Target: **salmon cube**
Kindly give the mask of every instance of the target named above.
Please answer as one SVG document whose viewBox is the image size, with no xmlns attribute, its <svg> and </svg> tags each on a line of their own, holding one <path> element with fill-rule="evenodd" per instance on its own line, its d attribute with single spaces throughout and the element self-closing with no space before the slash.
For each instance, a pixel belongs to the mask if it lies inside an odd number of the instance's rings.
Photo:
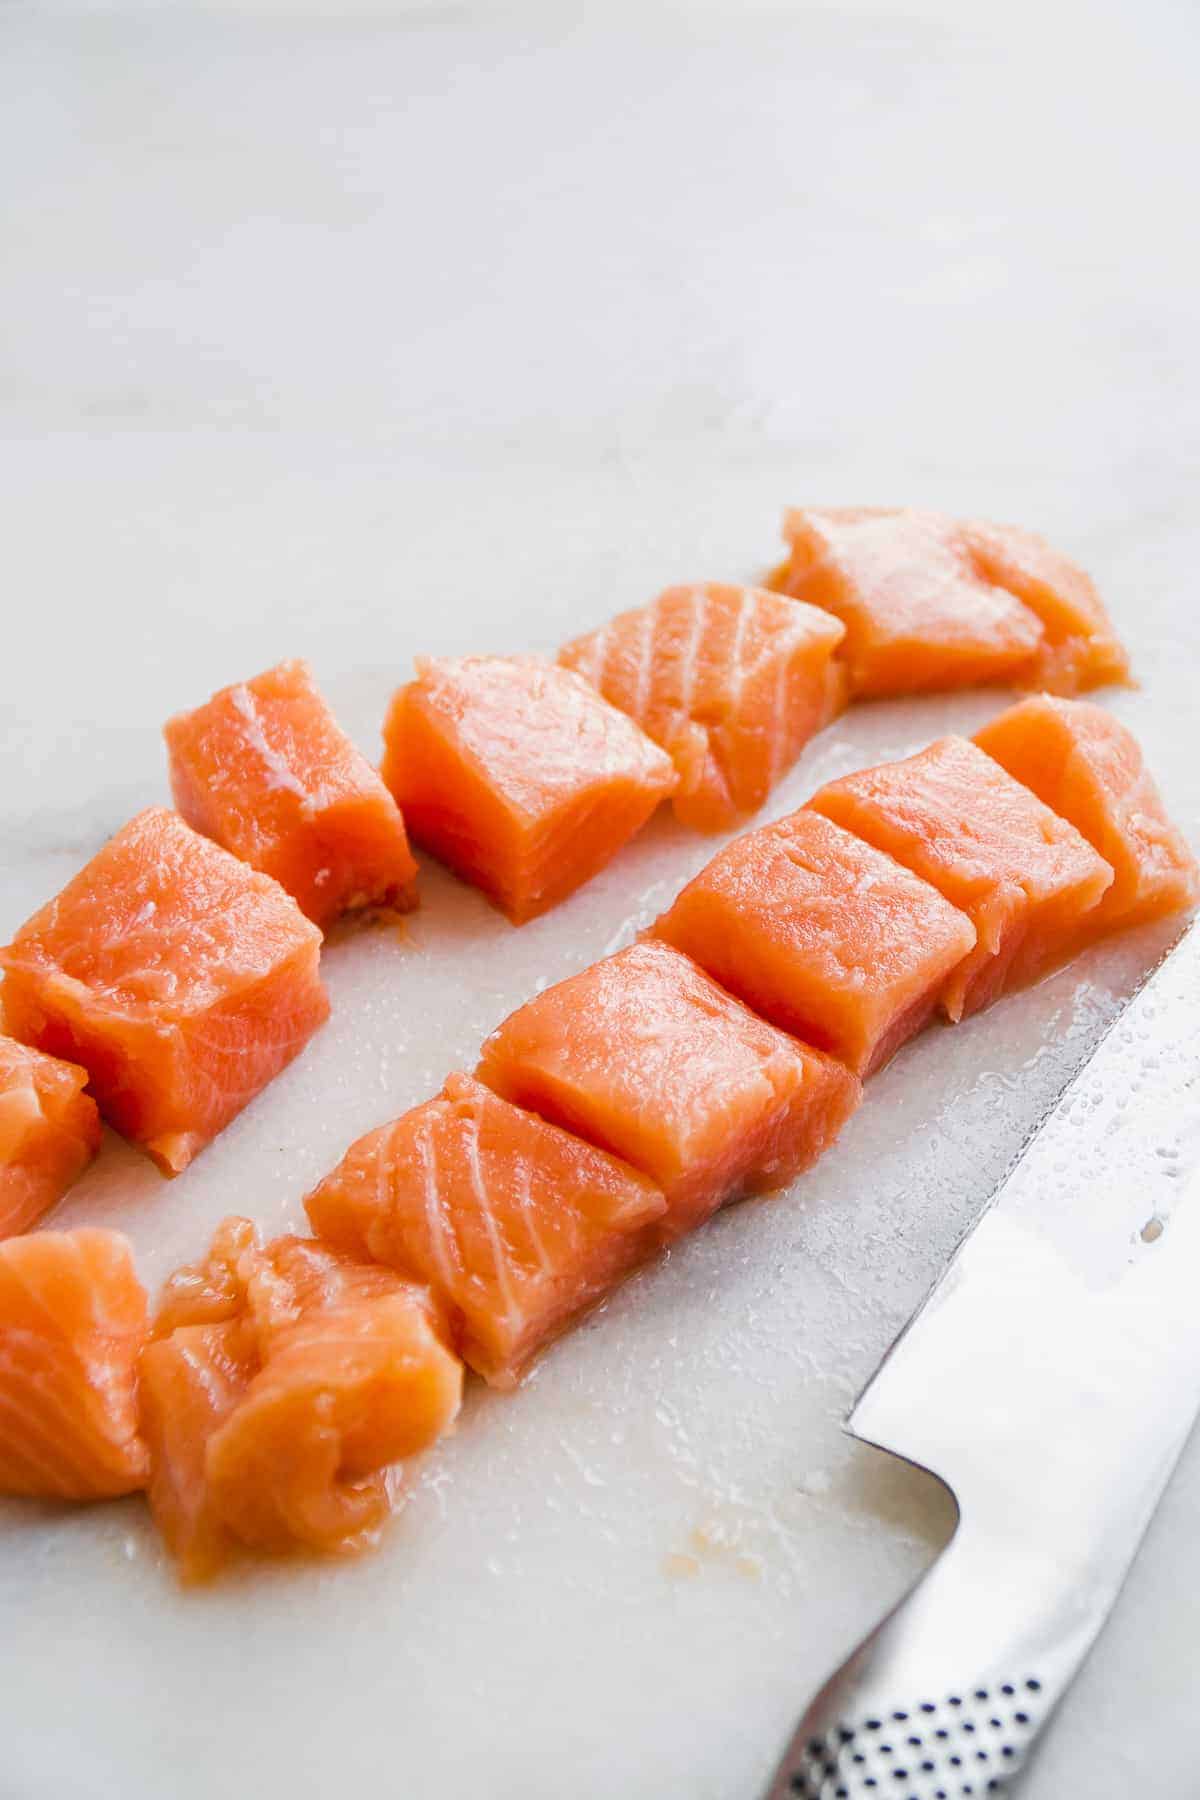
<svg viewBox="0 0 1200 1800">
<path fill-rule="evenodd" d="M 947 736 L 910 758 L 862 771 L 830 783 L 813 798 L 810 806 L 920 875 L 970 918 L 977 932 L 977 946 L 948 976 L 941 1003 L 953 1021 L 982 1008 L 1003 992 L 1033 980 L 1071 953 L 1082 917 L 1095 907 L 1113 880 L 1112 869 L 1068 821 L 1061 819 L 968 739 Z"/>
<path fill-rule="evenodd" d="M 814 733 L 830 721 L 846 700 L 843 669 L 834 659 L 844 631 L 828 614 L 756 588 L 709 583 L 669 588 L 649 605 L 622 613 L 601 628 L 566 645 L 559 660 L 580 672 L 671 754 L 680 777 L 673 805 L 680 820 L 696 830 L 719 831 L 759 807 Z"/>
<path fill-rule="evenodd" d="M 404 810 L 415 838 L 464 878 L 480 887 L 516 925 L 546 911 L 594 876 L 641 827 L 676 783 L 671 761 L 633 723 L 574 674 L 534 658 L 470 657 L 462 659 L 417 659 L 418 679 L 396 692 L 385 723 L 384 779 Z"/>
<path fill-rule="evenodd" d="M 1008 709 L 975 734 L 975 743 L 1055 812 L 1072 823 L 1114 869 L 1114 881 L 1090 918 L 1098 930 L 1136 924 L 1187 908 L 1200 897 L 1200 871 L 1185 838 L 1171 822 L 1135 738 L 1113 715 L 1091 703 L 1039 694 Z"/>
<path fill-rule="evenodd" d="M 869 697 L 945 689 L 1013 679 L 1031 668 L 1045 637 L 1040 619 L 1024 600 L 980 574 L 954 521 L 933 513 L 875 508 L 794 509 L 785 516 L 785 535 L 791 548 L 787 560 L 769 577 L 771 587 L 829 611 L 846 625 L 844 652 L 852 694 Z"/>
<path fill-rule="evenodd" d="M 101 1111 L 118 1130 L 144 1148 L 166 1174 L 177 1174 L 301 1049 L 329 1012 L 319 973 L 320 933 L 279 885 L 193 831 L 176 813 L 154 807 L 131 820 L 58 895 L 27 922 L 0 955 L 5 1015 L 14 1037 L 85 1067 Z"/>
<path fill-rule="evenodd" d="M 658 1231 L 668 1242 L 702 1223 L 720 1204 L 736 1195 L 783 1187 L 831 1144 L 860 1097 L 860 1083 L 844 1066 L 771 1027 L 713 982 L 692 960 L 665 944 L 646 940 L 551 987 L 510 1016 L 484 1043 L 478 1076 L 499 1095 L 587 1138 L 633 1165 L 662 1186 L 668 1202 Z"/>
<path fill-rule="evenodd" d="M 38 1231 L 0 1242 L 0 1493 L 74 1500 L 104 1499 L 134 1491 L 145 1483 L 147 1452 L 138 1430 L 136 1398 L 137 1363 L 147 1332 L 147 1304 L 126 1239 L 112 1232 L 85 1228 L 69 1232 Z"/>
<path fill-rule="evenodd" d="M 150 1455 L 149 1499 L 155 1517 L 186 1581 L 214 1575 L 238 1546 L 276 1554 L 297 1549 L 352 1554 L 376 1543 L 394 1502 L 389 1467 L 425 1448 L 453 1425 L 461 1401 L 462 1365 L 444 1344 L 441 1320 L 428 1292 L 384 1268 L 344 1256 L 312 1240 L 284 1236 L 262 1247 L 249 1221 L 233 1219 L 220 1226 L 208 1258 L 179 1272 L 169 1281 L 140 1369 L 142 1417 Z"/>
<path fill-rule="evenodd" d="M 380 777 L 338 725 L 306 662 L 295 659 L 223 690 L 195 710 L 175 716 L 165 727 L 174 802 L 193 827 L 282 885 L 311 920 L 324 929 L 345 911 L 372 906 L 405 911 L 416 904 L 416 868 L 399 810 Z"/>
<path fill-rule="evenodd" d="M 657 1244 L 653 1228 L 667 1208 L 664 1194 L 652 1182 L 615 1157 L 500 1098 L 466 1074 L 450 1076 L 440 1095 L 360 1139 L 306 1200 L 309 1219 L 318 1236 L 345 1252 L 371 1258 L 428 1285 L 453 1323 L 453 1337 L 465 1360 L 495 1387 L 512 1387 L 535 1354 L 650 1254 Z"/>
<path fill-rule="evenodd" d="M 95 1102 L 83 1091 L 88 1079 L 86 1070 L 0 1036 L 0 1239 L 26 1231 L 55 1204 L 88 1165 L 100 1144 L 101 1126 Z"/>
<path fill-rule="evenodd" d="M 1129 684 L 1129 660 L 1092 581 L 1080 567 L 1035 534 L 1016 527 L 969 521 L 963 527 L 964 542 L 981 577 L 1015 596 L 1040 619 L 1044 639 L 1031 665 L 1019 673 L 1020 684 L 1068 696 L 1109 683 Z"/>
<path fill-rule="evenodd" d="M 772 1023 L 837 1057 L 861 1077 L 875 1071 L 927 1021 L 951 972 L 975 946 L 976 932 L 969 919 L 926 881 L 818 813 L 805 809 L 733 841 L 698 874 L 654 927 L 655 935 L 688 954 L 722 985 Z"/>
</svg>

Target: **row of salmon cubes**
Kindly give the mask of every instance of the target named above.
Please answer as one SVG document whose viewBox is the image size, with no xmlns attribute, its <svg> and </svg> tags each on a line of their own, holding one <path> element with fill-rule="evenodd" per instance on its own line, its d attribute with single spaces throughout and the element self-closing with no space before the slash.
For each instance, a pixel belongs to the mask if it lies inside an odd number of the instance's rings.
<svg viewBox="0 0 1200 1800">
<path fill-rule="evenodd" d="M 303 662 L 291 662 L 227 689 L 166 725 L 172 785 L 181 818 L 250 868 L 278 883 L 320 929 L 352 908 L 414 906 L 416 870 L 403 815 L 415 835 L 520 923 L 559 901 L 603 867 L 669 794 L 688 823 L 720 828 L 759 804 L 808 739 L 854 693 L 872 694 L 1029 674 L 1074 687 L 1125 677 L 1125 660 L 1087 576 L 1029 534 L 908 511 L 853 509 L 788 515 L 789 558 L 771 579 L 790 596 L 714 583 L 672 590 L 564 648 L 558 666 L 516 656 L 423 661 L 387 714 L 383 771 L 374 770 L 341 729 Z M 297 1051 L 325 1014 L 312 936 L 269 889 L 198 846 L 174 819 L 152 811 L 133 822 L 4 952 L 9 1028 L 19 1037 L 82 1063 L 109 1119 L 173 1174 Z M 73 1120 L 75 1150 L 0 1166 L 0 1233 L 27 1228 L 83 1164 L 99 1128 L 76 1075 L 35 1066 L 9 1046 L 0 1069 L 0 1132 L 25 1131 L 40 1109 Z M 237 1041 L 243 1019 L 257 1005 L 275 1017 L 281 983 L 298 1002 L 266 1055 Z"/>
<path fill-rule="evenodd" d="M 207 1573 L 233 1546 L 347 1548 L 374 1540 L 388 1506 L 386 1465 L 421 1448 L 454 1421 L 463 1359 L 496 1386 L 512 1386 L 533 1356 L 619 1279 L 736 1194 L 783 1186 L 831 1142 L 860 1097 L 859 1075 L 877 1067 L 939 1007 L 953 1019 L 1052 967 L 1097 933 L 1180 909 L 1197 897 L 1197 866 L 1167 817 L 1131 736 L 1098 707 L 1039 698 L 1009 710 L 971 742 L 945 738 L 917 756 L 830 784 L 800 813 L 734 841 L 688 886 L 646 940 L 553 987 L 517 1011 L 485 1043 L 477 1077 L 452 1076 L 441 1095 L 360 1140 L 306 1201 L 318 1242 L 284 1239 L 262 1249 L 246 1221 L 224 1227 L 206 1261 L 172 1280 L 144 1352 L 132 1302 L 129 1331 L 80 1332 L 70 1306 L 96 1307 L 97 1282 L 70 1284 L 49 1360 L 67 1386 L 58 1419 L 85 1418 L 93 1434 L 110 1406 L 115 1466 L 87 1464 L 95 1442 L 69 1444 L 63 1463 L 29 1424 L 28 1370 L 12 1365 L 0 1446 L 0 1486 L 19 1492 L 112 1492 L 149 1482 L 152 1507 L 186 1572 Z M 12 1260 L 78 1254 L 77 1244 L 46 1232 L 0 1248 Z M 100 1232 L 119 1300 L 136 1278 Z M 47 1282 L 41 1328 L 56 1302 Z M 141 1365 L 140 1427 L 132 1392 Z"/>
<path fill-rule="evenodd" d="M 669 793 L 688 822 L 715 827 L 758 805 L 813 732 L 855 691 L 878 691 L 857 670 L 868 638 L 931 682 L 1013 673 L 1009 662 L 979 660 L 980 633 L 993 629 L 981 592 L 1033 601 L 1049 635 L 1098 678 L 1120 674 L 1100 607 L 1084 575 L 1035 540 L 920 514 L 862 510 L 789 515 L 793 555 L 778 579 L 793 592 L 817 582 L 822 609 L 760 590 L 710 584 L 673 589 L 564 649 L 559 667 L 520 657 L 424 661 L 387 714 L 383 771 L 375 771 L 342 730 L 304 663 L 294 661 L 226 689 L 165 727 L 179 817 L 243 864 L 280 885 L 312 924 L 323 929 L 347 909 L 414 906 L 416 870 L 400 801 L 414 834 L 519 922 L 553 905 L 603 867 Z M 110 1120 L 173 1174 L 300 1048 L 325 1015 L 314 938 L 274 889 L 197 844 L 176 818 L 154 811 L 131 822 L 65 892 L 27 924 L 4 953 L 7 1021 L 15 1036 L 86 1067 L 90 1087 Z M 40 1109 L 71 1116 L 75 1149 L 0 1164 L 0 1234 L 28 1228 L 86 1162 L 99 1128 L 77 1074 L 35 1066 L 9 1046 L 0 1069 L 0 1126 L 25 1132 Z M 257 1007 L 284 1025 L 271 1035 L 237 1036 Z M 844 638 L 855 648 L 851 666 L 835 659 Z"/>
</svg>

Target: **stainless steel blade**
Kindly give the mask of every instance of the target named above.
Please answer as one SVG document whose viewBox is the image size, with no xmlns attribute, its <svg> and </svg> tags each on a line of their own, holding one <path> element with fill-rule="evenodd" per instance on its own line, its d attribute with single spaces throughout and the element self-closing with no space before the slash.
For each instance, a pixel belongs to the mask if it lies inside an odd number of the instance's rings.
<svg viewBox="0 0 1200 1800">
<path fill-rule="evenodd" d="M 935 1472 L 954 1492 L 961 1516 L 956 1537 L 929 1575 L 833 1677 L 805 1715 L 770 1792 L 820 1800 L 954 1800 L 1007 1789 L 1104 1622 L 1200 1408 L 1200 930 L 1192 928 L 1135 998 L 1025 1151 L 854 1409 L 848 1425 L 854 1435 Z"/>
</svg>

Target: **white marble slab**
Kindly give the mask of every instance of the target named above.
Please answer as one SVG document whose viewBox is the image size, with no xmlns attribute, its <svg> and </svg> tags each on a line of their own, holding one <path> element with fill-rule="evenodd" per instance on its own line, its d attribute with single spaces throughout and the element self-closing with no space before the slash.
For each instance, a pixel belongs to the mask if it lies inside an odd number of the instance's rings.
<svg viewBox="0 0 1200 1800">
<path fill-rule="evenodd" d="M 346 723 L 370 750 L 388 693 L 419 651 L 547 647 L 673 578 L 753 574 L 771 559 L 781 504 L 808 499 L 923 502 L 1039 526 L 1092 567 L 1134 649 L 1144 688 L 1119 698 L 1188 830 L 1200 828 L 1196 694 L 1195 10 L 1172 5 L 979 8 L 940 0 L 809 7 L 466 5 L 356 11 L 9 8 L 0 14 L 0 172 L 6 271 L 0 298 L 0 491 L 4 498 L 0 720 L 0 930 L 10 930 L 138 806 L 166 795 L 158 728 L 166 713 L 285 654 L 309 655 Z M 840 1148 L 789 1197 L 733 1209 L 560 1347 L 516 1399 L 472 1398 L 460 1435 L 433 1459 L 381 1556 L 356 1568 L 264 1572 L 182 1600 L 135 1502 L 65 1517 L 0 1507 L 0 1792 L 17 1800 L 205 1800 L 222 1792 L 307 1800 L 360 1786 L 418 1795 L 733 1800 L 754 1794 L 808 1689 L 930 1558 L 950 1526 L 943 1501 L 920 1478 L 846 1442 L 838 1421 L 1010 1156 L 1152 952 L 1146 939 L 1119 946 L 955 1033 L 932 1032 L 879 1079 Z M 427 1094 L 515 1002 L 626 938 L 712 851 L 662 822 L 583 894 L 519 934 L 434 868 L 409 927 L 351 933 L 326 953 L 335 1016 L 309 1052 L 175 1184 L 114 1141 L 59 1215 L 120 1224 L 154 1282 L 232 1209 L 281 1227 L 352 1135 Z M 1174 1800 L 1194 1791 L 1200 1453 L 1191 1446 L 1117 1614 L 1028 1784 L 1032 1800 Z M 999 695 L 857 710 L 814 744 L 771 808 L 782 813 L 828 776 L 987 717 Z"/>
</svg>

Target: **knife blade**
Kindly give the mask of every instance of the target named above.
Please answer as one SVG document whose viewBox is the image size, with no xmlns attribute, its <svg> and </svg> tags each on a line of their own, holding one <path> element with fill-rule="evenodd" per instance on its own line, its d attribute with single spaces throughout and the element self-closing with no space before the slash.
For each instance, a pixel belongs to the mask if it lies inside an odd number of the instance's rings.
<svg viewBox="0 0 1200 1800">
<path fill-rule="evenodd" d="M 957 1800 L 1010 1790 L 1105 1621 L 1200 1409 L 1200 930 L 1190 928 L 1141 989 L 1033 1138 L 858 1401 L 846 1425 L 852 1435 L 936 1474 L 952 1491 L 960 1512 L 955 1536 L 931 1571 L 833 1675 L 806 1711 L 769 1789 L 770 1800 Z"/>
</svg>

